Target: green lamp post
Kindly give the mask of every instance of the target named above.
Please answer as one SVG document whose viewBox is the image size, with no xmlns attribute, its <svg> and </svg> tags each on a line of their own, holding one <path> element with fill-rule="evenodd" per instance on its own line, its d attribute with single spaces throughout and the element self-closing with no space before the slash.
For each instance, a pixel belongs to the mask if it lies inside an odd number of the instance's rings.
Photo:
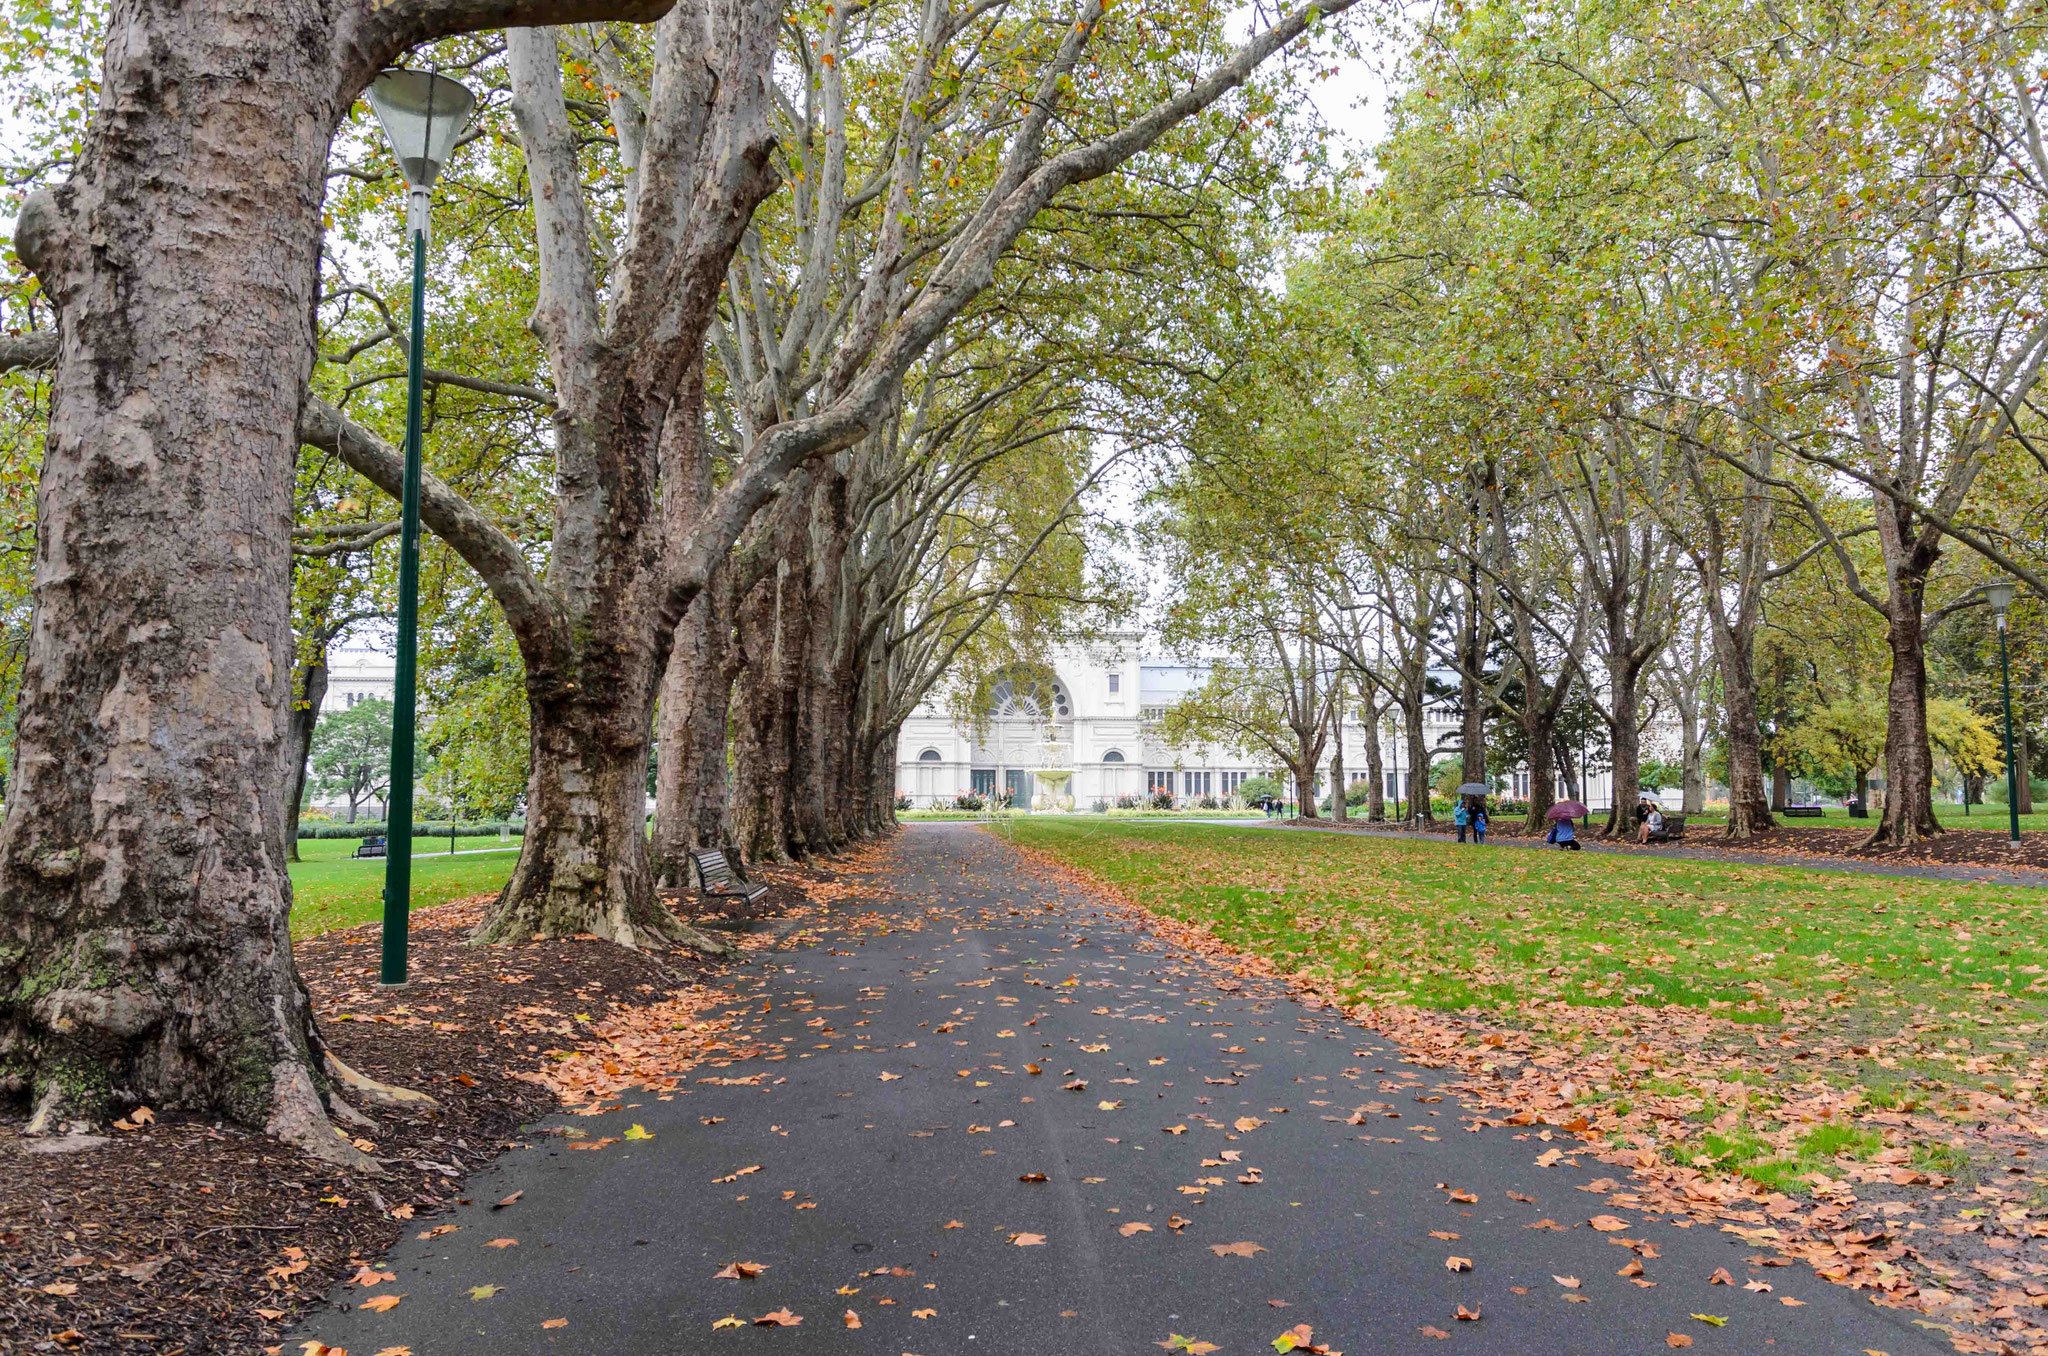
<svg viewBox="0 0 2048 1356">
<path fill-rule="evenodd" d="M 407 981 L 409 909 L 415 765 L 417 611 L 425 304 L 425 269 L 432 187 L 473 109 L 475 98 L 461 83 L 426 71 L 386 70 L 371 83 L 367 94 L 408 185 L 407 231 L 412 255 L 412 300 L 408 354 L 408 397 L 401 512 L 397 643 L 380 981 L 390 987 Z"/>
<path fill-rule="evenodd" d="M 2008 782 L 2009 846 L 2018 847 L 2021 843 L 2018 804 L 2018 783 L 2019 769 L 2015 763 L 2007 638 L 2008 612 L 2017 591 L 2013 583 L 2001 582 L 1985 586 L 1985 596 L 1995 614 L 1999 638 L 2004 732 L 2004 752 Z"/>
</svg>

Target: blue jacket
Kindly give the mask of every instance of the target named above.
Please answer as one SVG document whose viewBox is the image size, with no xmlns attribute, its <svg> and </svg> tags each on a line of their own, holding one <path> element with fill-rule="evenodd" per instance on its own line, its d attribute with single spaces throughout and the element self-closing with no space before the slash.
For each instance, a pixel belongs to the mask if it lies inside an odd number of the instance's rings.
<svg viewBox="0 0 2048 1356">
<path fill-rule="evenodd" d="M 1551 841 L 1560 843 L 1574 841 L 1575 833 L 1571 820 L 1559 820 L 1554 822 L 1551 834 Z"/>
<path fill-rule="evenodd" d="M 1453 821 L 1456 826 L 1465 826 L 1470 822 L 1468 808 L 1462 801 L 1454 808 Z"/>
</svg>

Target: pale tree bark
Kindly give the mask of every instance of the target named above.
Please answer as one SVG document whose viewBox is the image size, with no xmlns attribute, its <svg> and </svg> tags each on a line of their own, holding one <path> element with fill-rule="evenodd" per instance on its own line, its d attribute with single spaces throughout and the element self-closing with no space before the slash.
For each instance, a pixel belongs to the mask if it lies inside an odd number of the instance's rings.
<svg viewBox="0 0 2048 1356">
<path fill-rule="evenodd" d="M 660 694 L 658 712 L 655 834 L 651 851 L 659 884 L 668 889 L 684 889 L 689 881 L 687 852 L 720 848 L 735 841 L 730 809 L 728 735 L 735 652 L 731 642 L 731 604 L 719 579 L 698 596 L 679 626 Z"/>
<path fill-rule="evenodd" d="M 1333 697 L 1331 722 L 1332 736 L 1332 749 L 1330 762 L 1332 793 L 1332 820 L 1339 823 L 1346 822 L 1349 817 L 1346 797 L 1348 789 L 1343 754 L 1343 707 L 1341 696 Z"/>
<path fill-rule="evenodd" d="M 7 900 L 7 942 L 0 955 L 0 1085 L 33 1094 L 33 1130 L 99 1117 L 121 1102 L 219 1112 L 361 1169 L 372 1165 L 329 1125 L 321 1047 L 290 952 L 285 799 L 290 781 L 292 436 L 314 350 L 311 326 L 326 156 L 333 128 L 370 76 L 410 45 L 447 33 L 555 16 L 568 20 L 652 17 L 655 5 L 408 0 L 372 7 L 302 1 L 197 0 L 180 6 L 118 5 L 110 15 L 99 108 L 70 181 L 34 195 L 19 220 L 16 245 L 60 313 L 59 353 L 41 482 L 34 622 L 21 696 L 16 776 L 0 836 L 0 897 Z"/>
</svg>

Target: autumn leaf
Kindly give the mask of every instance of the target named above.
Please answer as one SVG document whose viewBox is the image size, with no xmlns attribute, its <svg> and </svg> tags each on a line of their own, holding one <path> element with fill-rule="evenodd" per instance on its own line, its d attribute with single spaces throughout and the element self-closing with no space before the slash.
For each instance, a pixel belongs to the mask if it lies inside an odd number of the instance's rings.
<svg viewBox="0 0 2048 1356">
<path fill-rule="evenodd" d="M 1102 1100 L 1098 1102 L 1098 1109 L 1104 1111 L 1109 1111 L 1120 1109 L 1122 1105 L 1121 1101 Z"/>
<path fill-rule="evenodd" d="M 844 1313 L 842 1319 L 844 1327 L 848 1329 L 858 1329 L 862 1327 L 862 1322 L 857 1312 L 848 1308 Z"/>
<path fill-rule="evenodd" d="M 733 1279 L 752 1278 L 757 1276 L 767 1269 L 767 1264 L 750 1261 L 735 1261 L 713 1274 L 715 1279 Z"/>
<path fill-rule="evenodd" d="M 1770 1292 L 1774 1289 L 1769 1283 L 1756 1279 L 1751 1279 L 1744 1284 L 1745 1291 L 1754 1292 Z"/>
<path fill-rule="evenodd" d="M 1692 1313 L 1688 1315 L 1694 1319 L 1716 1327 L 1725 1326 L 1729 1320 L 1725 1317 L 1699 1313 Z"/>
<path fill-rule="evenodd" d="M 543 1329 L 555 1329 L 566 1327 L 569 1321 L 565 1318 L 552 1318 L 543 1321 L 541 1325 Z"/>
<path fill-rule="evenodd" d="M 1553 1275 L 1553 1280 L 1559 1285 L 1568 1289 L 1577 1289 L 1581 1287 L 1581 1282 L 1579 1278 Z"/>
<path fill-rule="evenodd" d="M 1461 1190 L 1453 1190 L 1448 1191 L 1449 1200 L 1460 1203 L 1476 1203 L 1479 1199 L 1476 1194 Z"/>
<path fill-rule="evenodd" d="M 1601 1232 L 1615 1232 L 1627 1229 L 1629 1226 L 1627 1222 L 1613 1215 L 1602 1214 L 1591 1218 L 1586 1222 L 1594 1229 Z"/>
<path fill-rule="evenodd" d="M 1426 1336 L 1439 1340 L 1447 1340 L 1451 1335 L 1448 1331 L 1429 1325 L 1422 1325 L 1418 1330 Z"/>
<path fill-rule="evenodd" d="M 399 1345 L 383 1348 L 374 1353 L 373 1356 L 413 1356 L 412 1349 L 408 1346 Z"/>
<path fill-rule="evenodd" d="M 1666 1346 L 1672 1348 L 1688 1348 L 1694 1345 L 1693 1339 L 1688 1335 L 1675 1332 L 1668 1332 L 1666 1340 Z"/>
<path fill-rule="evenodd" d="M 1021 1247 L 1043 1245 L 1046 1241 L 1044 1236 L 1040 1234 L 1024 1232 L 1010 1234 L 1010 1242 L 1015 1246 Z"/>
<path fill-rule="evenodd" d="M 922 1320 L 927 1320 L 936 1316 L 936 1308 L 925 1308 L 912 1311 L 912 1317 Z"/>
<path fill-rule="evenodd" d="M 1205 1356 L 1221 1349 L 1215 1344 L 1175 1334 L 1170 1334 L 1169 1339 L 1155 1343 L 1159 1347 L 1172 1351 L 1181 1351 L 1195 1353 L 1199 1356 Z"/>
<path fill-rule="evenodd" d="M 493 1210 L 505 1208 L 517 1202 L 523 1195 L 523 1189 L 512 1193 L 494 1204 Z"/>
<path fill-rule="evenodd" d="M 1783 1305 L 1789 1307 L 1804 1307 L 1806 1302 L 1792 1297 L 1780 1297 L 1779 1302 Z"/>
<path fill-rule="evenodd" d="M 956 1229 L 965 1227 L 961 1221 L 955 1220 L 951 1220 L 941 1227 L 944 1229 Z"/>
<path fill-rule="evenodd" d="M 1453 1255 L 1446 1257 L 1444 1264 L 1447 1269 L 1453 1272 L 1470 1272 L 1473 1268 L 1473 1264 L 1470 1258 Z"/>
<path fill-rule="evenodd" d="M 1457 1241 L 1461 1237 L 1458 1233 L 1450 1231 L 1433 1230 L 1428 1233 L 1433 1238 L 1446 1241 Z"/>
<path fill-rule="evenodd" d="M 1150 1224 L 1142 1222 L 1131 1222 L 1119 1226 L 1118 1231 L 1123 1237 L 1130 1237 L 1142 1232 L 1152 1232 L 1153 1228 Z"/>
<path fill-rule="evenodd" d="M 1244 1116 L 1236 1119 L 1234 1127 L 1239 1133 L 1248 1133 L 1257 1129 L 1267 1123 L 1263 1120 L 1248 1116 Z"/>
<path fill-rule="evenodd" d="M 1227 1256 L 1252 1257 L 1257 1253 L 1267 1250 L 1264 1246 L 1248 1241 L 1242 1241 L 1226 1244 L 1210 1244 L 1211 1252 L 1220 1257 Z"/>
<path fill-rule="evenodd" d="M 900 1080 L 902 1076 L 891 1072 L 884 1071 L 879 1076 L 879 1081 L 887 1082 Z"/>
<path fill-rule="evenodd" d="M 1044 1183 L 1048 1181 L 1047 1174 L 1040 1172 L 1032 1172 L 1019 1175 L 1018 1180 L 1023 1183 Z"/>
<path fill-rule="evenodd" d="M 1624 1267 L 1618 1270 L 1616 1274 L 1625 1277 L 1639 1277 L 1645 1272 L 1640 1259 L 1632 1259 Z"/>
<path fill-rule="evenodd" d="M 1460 1303 L 1456 1309 L 1455 1317 L 1459 1320 L 1466 1321 L 1478 1321 L 1481 1317 L 1481 1306 L 1475 1305 L 1469 1309 Z"/>
<path fill-rule="evenodd" d="M 502 1249 L 517 1246 L 518 1240 L 511 1238 L 499 1238 L 488 1241 L 485 1246 L 496 1249 Z"/>
<path fill-rule="evenodd" d="M 714 1330 L 737 1328 L 742 1328 L 746 1325 L 744 1321 L 739 1319 L 733 1314 L 715 1321 L 712 1326 Z"/>
<path fill-rule="evenodd" d="M 801 1324 L 803 1318 L 794 1314 L 785 1307 L 768 1313 L 753 1320 L 755 1326 L 771 1327 L 796 1326 Z"/>
<path fill-rule="evenodd" d="M 733 1182 L 744 1176 L 753 1174 L 761 1171 L 761 1165 L 750 1165 L 737 1170 L 725 1176 L 712 1179 L 714 1184 L 725 1184 Z"/>
<path fill-rule="evenodd" d="M 494 1284 L 482 1284 L 469 1288 L 468 1292 L 472 1299 L 480 1301 L 490 1299 L 504 1288 Z"/>
<path fill-rule="evenodd" d="M 640 1123 L 634 1123 L 624 1133 L 623 1138 L 630 1141 L 650 1140 L 656 1137 L 653 1133 L 648 1131 Z"/>
<path fill-rule="evenodd" d="M 385 1312 L 397 1306 L 402 1301 L 399 1295 L 383 1294 L 363 1300 L 357 1307 L 374 1312 Z"/>
<path fill-rule="evenodd" d="M 1735 1283 L 1732 1275 L 1724 1268 L 1717 1268 L 1710 1277 L 1709 1285 L 1724 1285 L 1731 1286 Z"/>
</svg>

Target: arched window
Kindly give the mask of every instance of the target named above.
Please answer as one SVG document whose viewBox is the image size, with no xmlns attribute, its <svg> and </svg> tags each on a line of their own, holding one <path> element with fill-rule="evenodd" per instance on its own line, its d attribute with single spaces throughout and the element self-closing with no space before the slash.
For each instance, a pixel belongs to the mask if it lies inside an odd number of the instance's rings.
<svg viewBox="0 0 2048 1356">
<path fill-rule="evenodd" d="M 1125 762 L 1124 756 L 1119 750 L 1111 749 L 1104 752 L 1101 759 L 1102 763 L 1121 763 Z"/>
<path fill-rule="evenodd" d="M 936 763 L 942 761 L 942 757 L 939 751 L 934 748 L 927 748 L 918 755 L 918 761 L 922 763 Z"/>
<path fill-rule="evenodd" d="M 997 717 L 1054 718 L 1067 719 L 1073 715 L 1071 699 L 1063 683 L 1048 674 L 1015 672 L 995 682 L 989 689 L 989 713 Z"/>
</svg>

